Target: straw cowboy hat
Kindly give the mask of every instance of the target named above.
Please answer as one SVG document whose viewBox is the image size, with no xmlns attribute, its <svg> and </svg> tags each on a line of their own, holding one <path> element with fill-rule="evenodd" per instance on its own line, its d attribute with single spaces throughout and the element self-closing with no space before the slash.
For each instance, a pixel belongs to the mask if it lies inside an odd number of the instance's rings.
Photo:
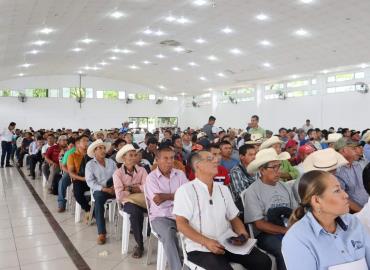
<svg viewBox="0 0 370 270">
<path fill-rule="evenodd" d="M 263 142 L 263 135 L 259 133 L 254 133 L 256 134 L 251 134 L 251 136 L 250 140 L 245 142 L 245 144 L 251 144 L 253 145 L 258 144 L 262 144 Z"/>
<path fill-rule="evenodd" d="M 290 154 L 287 152 L 282 152 L 279 156 L 273 148 L 267 148 L 269 149 L 264 149 L 259 151 L 256 156 L 255 160 L 254 160 L 248 165 L 247 169 L 248 173 L 256 173 L 262 165 L 266 164 L 271 161 L 278 161 L 287 160 L 291 158 Z"/>
<path fill-rule="evenodd" d="M 363 135 L 362 140 L 363 141 L 366 143 L 369 143 L 370 141 L 370 130 L 369 130 Z"/>
<path fill-rule="evenodd" d="M 104 142 L 100 139 L 99 139 L 95 141 L 91 144 L 90 145 L 87 150 L 87 154 L 90 158 L 94 158 L 95 157 L 95 153 L 94 152 L 97 147 L 102 146 L 106 146 Z"/>
<path fill-rule="evenodd" d="M 260 150 L 266 149 L 271 147 L 272 145 L 277 144 L 277 143 L 282 144 L 282 142 L 279 137 L 275 136 L 272 136 L 272 137 L 263 142 L 260 147 Z"/>
<path fill-rule="evenodd" d="M 124 146 L 117 152 L 116 157 L 116 161 L 119 163 L 123 163 L 123 156 L 129 152 L 130 151 L 137 151 L 137 149 L 131 144 L 127 144 Z"/>
<path fill-rule="evenodd" d="M 334 143 L 338 141 L 339 139 L 343 137 L 344 136 L 340 133 L 332 133 L 328 135 L 328 139 L 327 140 L 323 140 L 323 143 Z"/>
<path fill-rule="evenodd" d="M 316 151 L 307 156 L 303 163 L 304 172 L 308 172 L 313 170 L 330 171 L 337 169 L 339 167 L 344 165 L 348 163 L 348 161 L 339 153 L 333 149 L 331 148 L 326 148 L 328 149 L 320 150 Z"/>
</svg>

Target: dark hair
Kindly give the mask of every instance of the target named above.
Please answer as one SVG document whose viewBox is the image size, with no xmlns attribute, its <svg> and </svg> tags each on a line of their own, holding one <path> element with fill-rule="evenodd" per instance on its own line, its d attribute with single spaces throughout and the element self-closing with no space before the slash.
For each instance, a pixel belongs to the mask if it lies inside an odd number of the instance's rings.
<svg viewBox="0 0 370 270">
<path fill-rule="evenodd" d="M 220 142 L 219 146 L 220 148 L 224 145 L 230 145 L 231 147 L 231 143 L 229 141 L 225 140 L 224 140 Z"/>
<path fill-rule="evenodd" d="M 239 155 L 243 155 L 244 156 L 247 152 L 247 151 L 251 149 L 255 149 L 255 146 L 251 144 L 246 144 L 242 145 L 239 149 Z"/>
<path fill-rule="evenodd" d="M 174 152 L 174 151 L 171 147 L 164 145 L 162 146 L 160 146 L 157 151 L 156 156 L 157 157 L 159 157 L 162 152 Z"/>
<path fill-rule="evenodd" d="M 368 194 L 370 195 L 370 163 L 364 168 L 363 173 L 363 185 Z"/>
<path fill-rule="evenodd" d="M 47 138 L 51 137 L 55 138 L 55 135 L 51 133 L 49 133 L 47 137 Z"/>
<path fill-rule="evenodd" d="M 14 122 L 10 122 L 9 126 L 16 126 L 16 123 Z"/>
<path fill-rule="evenodd" d="M 254 115 L 250 118 L 255 118 L 258 122 L 259 120 L 259 116 L 255 115 Z"/>
<path fill-rule="evenodd" d="M 307 132 L 308 137 L 310 135 L 311 135 L 312 132 L 316 130 L 314 129 L 309 129 Z"/>
<path fill-rule="evenodd" d="M 215 121 L 217 119 L 213 116 L 210 116 L 209 119 L 209 121 Z"/>
<path fill-rule="evenodd" d="M 75 138 L 71 137 L 69 138 L 68 138 L 67 142 L 68 146 L 70 144 L 75 144 L 75 140 L 76 142 Z"/>
<path fill-rule="evenodd" d="M 148 142 L 147 140 L 147 145 L 152 144 L 153 144 L 157 145 L 158 144 L 158 140 L 154 137 L 149 137 Z"/>
<path fill-rule="evenodd" d="M 294 210 L 289 220 L 290 226 L 297 222 L 305 215 L 306 211 L 312 209 L 311 202 L 311 198 L 316 195 L 318 196 L 322 195 L 325 191 L 326 187 L 325 182 L 322 180 L 331 175 L 329 172 L 317 170 L 313 170 L 306 173 L 301 176 L 299 184 L 298 189 L 299 196 L 301 200 L 300 206 Z"/>
<path fill-rule="evenodd" d="M 212 143 L 208 145 L 206 149 L 208 151 L 209 151 L 213 148 L 219 149 L 219 144 L 215 143 Z"/>
<path fill-rule="evenodd" d="M 83 134 L 79 136 L 75 139 L 75 142 L 77 142 L 81 140 L 83 138 L 87 138 L 89 141 L 89 136 L 85 134 Z"/>
<path fill-rule="evenodd" d="M 283 127 L 281 128 L 280 128 L 278 132 L 280 133 L 281 131 L 285 130 L 287 133 L 287 129 Z"/>
<path fill-rule="evenodd" d="M 199 150 L 201 151 L 193 152 L 192 154 L 189 160 L 190 160 L 191 169 L 192 169 L 194 173 L 195 171 L 195 166 L 194 166 L 196 162 L 198 162 L 202 159 L 201 154 L 202 153 L 206 153 L 210 151 L 204 150 Z"/>
</svg>

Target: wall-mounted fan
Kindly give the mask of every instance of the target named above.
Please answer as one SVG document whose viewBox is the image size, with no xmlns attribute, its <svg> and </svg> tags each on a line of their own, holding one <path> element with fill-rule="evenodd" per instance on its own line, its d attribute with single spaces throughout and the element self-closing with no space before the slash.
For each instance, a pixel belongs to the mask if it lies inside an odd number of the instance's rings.
<svg viewBox="0 0 370 270">
<path fill-rule="evenodd" d="M 232 104 L 236 104 L 239 102 L 233 97 L 229 96 L 229 99 Z"/>
<path fill-rule="evenodd" d="M 193 96 L 192 105 L 194 108 L 197 108 L 201 106 L 199 105 L 198 102 L 195 101 L 195 96 Z"/>
<path fill-rule="evenodd" d="M 131 104 L 133 101 L 133 99 L 127 97 L 126 100 L 126 104 Z"/>
<path fill-rule="evenodd" d="M 163 103 L 163 99 L 159 98 L 156 100 L 156 104 L 159 105 Z"/>
<path fill-rule="evenodd" d="M 365 94 L 369 92 L 369 88 L 368 84 L 367 84 L 364 82 L 356 82 L 355 85 L 355 90 L 360 93 Z"/>
<path fill-rule="evenodd" d="M 27 101 L 27 96 L 23 93 L 19 93 L 18 97 L 18 101 L 24 103 Z"/>
<path fill-rule="evenodd" d="M 280 90 L 281 91 L 277 91 L 276 94 L 277 94 L 279 99 L 281 100 L 285 100 L 287 97 L 285 92 Z"/>
</svg>

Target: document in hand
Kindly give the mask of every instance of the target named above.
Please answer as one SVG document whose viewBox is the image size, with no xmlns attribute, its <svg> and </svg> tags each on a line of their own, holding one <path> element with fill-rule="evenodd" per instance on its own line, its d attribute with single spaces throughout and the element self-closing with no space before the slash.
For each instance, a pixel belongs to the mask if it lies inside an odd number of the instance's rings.
<svg viewBox="0 0 370 270">
<path fill-rule="evenodd" d="M 224 233 L 218 240 L 220 244 L 224 246 L 226 250 L 234 254 L 245 255 L 250 253 L 252 249 L 256 244 L 257 243 L 257 239 L 253 239 L 249 238 L 247 242 L 243 245 L 241 246 L 237 246 L 233 245 L 227 241 L 228 238 L 238 236 L 230 229 Z"/>
<path fill-rule="evenodd" d="M 352 262 L 329 267 L 328 270 L 367 270 L 369 269 L 366 261 L 364 257 L 363 259 Z"/>
</svg>

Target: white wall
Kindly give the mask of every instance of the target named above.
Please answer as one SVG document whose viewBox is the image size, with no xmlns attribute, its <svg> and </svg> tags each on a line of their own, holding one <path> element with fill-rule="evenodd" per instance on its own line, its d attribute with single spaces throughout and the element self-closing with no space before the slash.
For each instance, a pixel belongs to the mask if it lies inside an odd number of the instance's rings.
<svg viewBox="0 0 370 270">
<path fill-rule="evenodd" d="M 139 116 L 160 117 L 164 117 L 169 116 L 178 117 L 181 106 L 179 101 L 164 101 L 161 105 L 156 105 L 154 101 L 134 101 L 130 104 L 126 104 L 124 100 L 87 99 L 82 105 L 81 109 L 76 101 L 72 98 L 28 98 L 26 103 L 20 103 L 16 97 L 2 97 L 0 100 L 0 126 L 5 126 L 11 121 L 15 121 L 20 128 L 27 128 L 31 126 L 36 129 L 44 127 L 47 128 L 58 128 L 62 127 L 98 129 L 105 128 L 120 127 L 121 123 L 131 117 Z M 22 78 L 5 81 L 0 82 L 0 89 L 4 89 L 19 90 L 27 88 L 51 88 L 78 87 L 78 76 L 51 76 L 47 77 L 36 77 Z M 82 87 L 91 87 L 95 90 L 114 89 L 124 91 L 127 93 L 144 92 L 149 92 L 147 87 L 114 80 L 94 77 L 84 77 Z"/>
</svg>

